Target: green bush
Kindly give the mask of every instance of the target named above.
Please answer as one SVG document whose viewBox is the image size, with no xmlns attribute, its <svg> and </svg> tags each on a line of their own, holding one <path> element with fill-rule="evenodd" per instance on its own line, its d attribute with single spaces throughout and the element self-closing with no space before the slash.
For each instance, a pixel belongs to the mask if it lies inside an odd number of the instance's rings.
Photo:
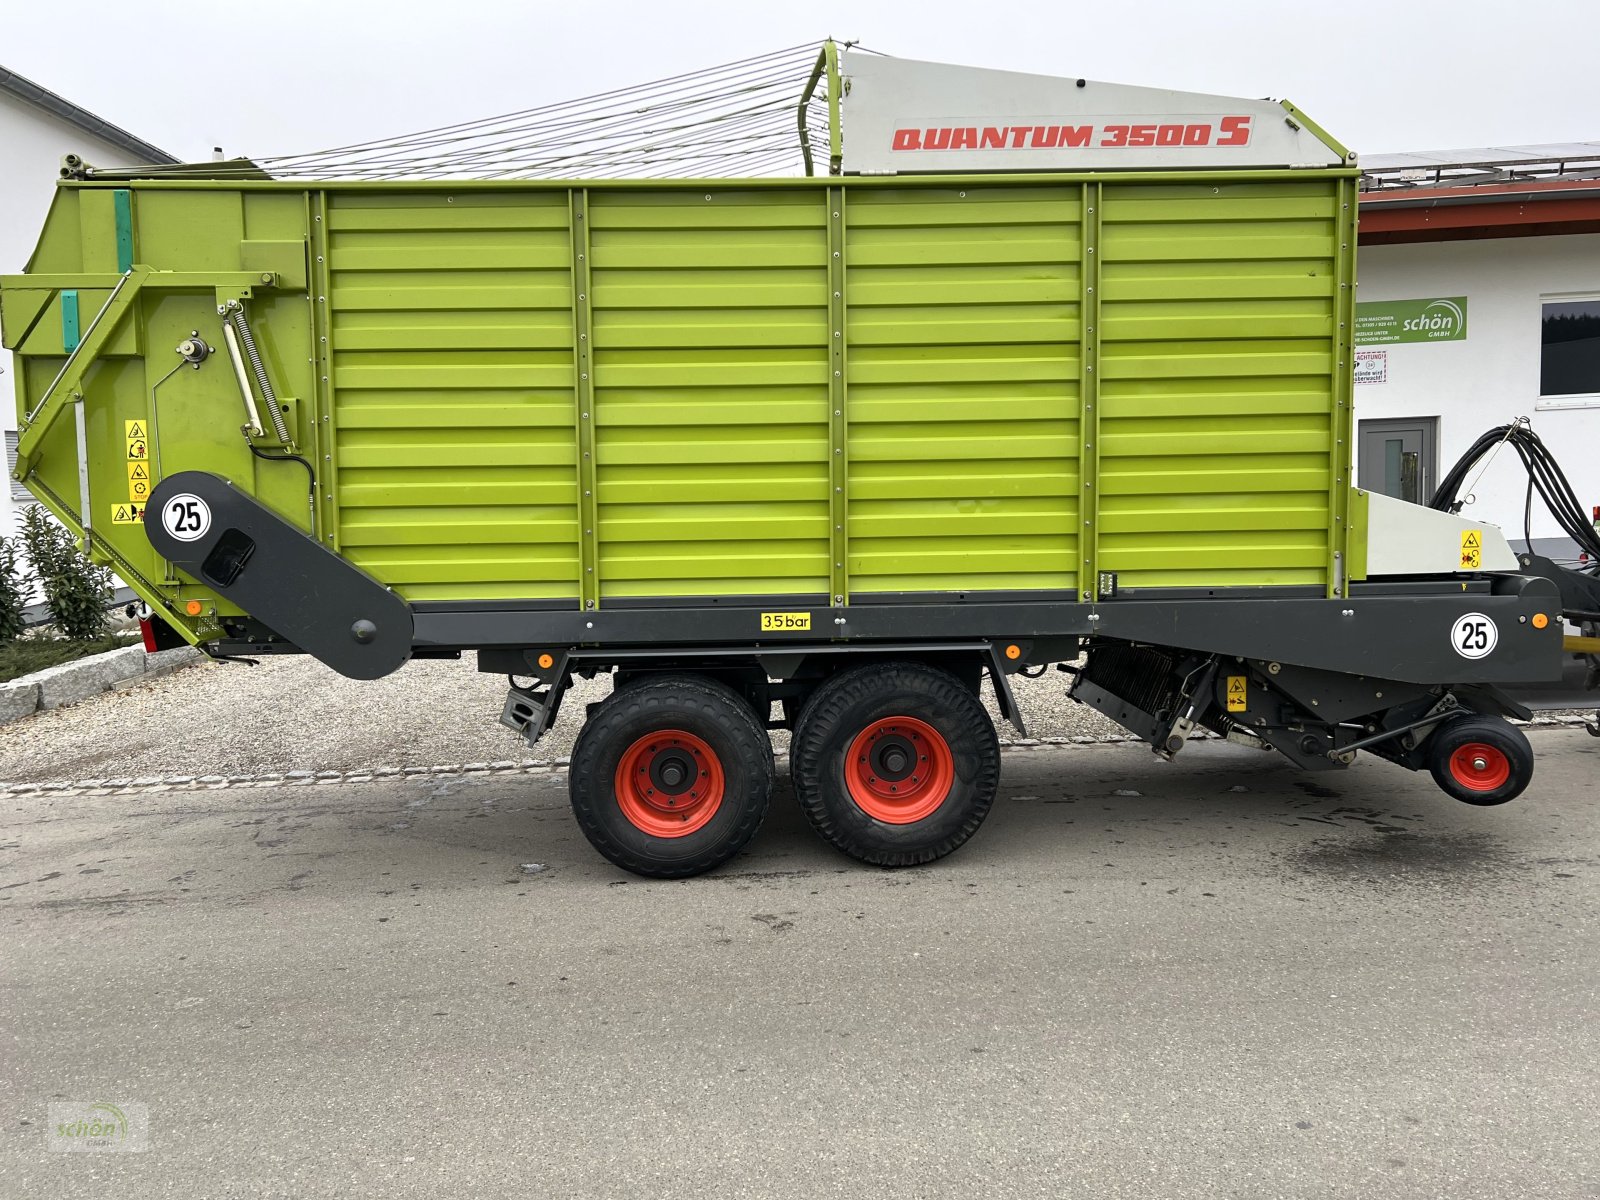
<svg viewBox="0 0 1600 1200">
<path fill-rule="evenodd" d="M 70 640 L 91 641 L 104 636 L 109 626 L 107 607 L 111 597 L 110 571 L 94 566 L 77 548 L 72 536 L 46 513 L 42 505 L 32 505 L 23 511 L 22 538 L 35 575 L 43 588 L 46 602 L 62 634 Z"/>
<path fill-rule="evenodd" d="M 23 609 L 29 597 L 29 591 L 23 577 L 20 547 L 15 539 L 0 538 L 0 644 L 7 643 L 20 636 L 24 629 Z"/>
</svg>

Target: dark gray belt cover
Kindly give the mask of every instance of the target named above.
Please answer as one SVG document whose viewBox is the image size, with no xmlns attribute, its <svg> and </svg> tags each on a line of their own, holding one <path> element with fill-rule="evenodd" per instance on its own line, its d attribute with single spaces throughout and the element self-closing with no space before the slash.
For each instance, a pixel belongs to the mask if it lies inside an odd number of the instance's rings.
<svg viewBox="0 0 1600 1200">
<path fill-rule="evenodd" d="M 145 513 L 146 534 L 157 553 L 329 667 L 351 678 L 374 679 L 391 673 L 411 657 L 413 634 L 412 611 L 404 601 L 359 568 L 335 554 L 222 477 L 206 472 L 180 472 L 161 481 L 152 492 Z"/>
</svg>

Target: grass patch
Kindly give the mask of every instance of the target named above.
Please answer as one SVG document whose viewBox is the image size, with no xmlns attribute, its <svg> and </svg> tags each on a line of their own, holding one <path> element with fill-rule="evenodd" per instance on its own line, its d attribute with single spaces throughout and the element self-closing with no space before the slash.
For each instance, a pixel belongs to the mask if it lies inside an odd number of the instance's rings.
<svg viewBox="0 0 1600 1200">
<path fill-rule="evenodd" d="M 24 637 L 0 646 L 0 682 L 5 682 L 53 666 L 138 643 L 125 637 L 113 635 L 89 641 L 73 641 L 47 636 Z"/>
</svg>

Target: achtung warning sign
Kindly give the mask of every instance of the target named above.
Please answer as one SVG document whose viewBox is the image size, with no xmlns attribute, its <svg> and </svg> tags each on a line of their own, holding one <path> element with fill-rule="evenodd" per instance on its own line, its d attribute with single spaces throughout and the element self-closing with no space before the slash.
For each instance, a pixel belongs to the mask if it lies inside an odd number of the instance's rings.
<svg viewBox="0 0 1600 1200">
<path fill-rule="evenodd" d="M 125 424 L 125 435 L 128 440 L 145 440 L 147 435 L 144 422 L 137 420 L 127 420 Z"/>
<path fill-rule="evenodd" d="M 1241 712 L 1246 711 L 1248 702 L 1247 683 L 1247 677 L 1242 675 L 1227 676 L 1226 687 L 1226 709 L 1230 712 Z"/>
<path fill-rule="evenodd" d="M 131 501 L 141 504 L 147 499 L 152 486 L 149 465 L 143 461 L 129 461 L 128 466 L 129 496 Z"/>
<path fill-rule="evenodd" d="M 143 504 L 130 503 L 112 505 L 112 524 L 137 524 L 143 522 L 145 509 Z"/>
<path fill-rule="evenodd" d="M 1483 542 L 1483 531 L 1479 529 L 1462 530 L 1461 539 L 1460 568 L 1467 570 L 1477 570 L 1482 568 Z"/>
</svg>

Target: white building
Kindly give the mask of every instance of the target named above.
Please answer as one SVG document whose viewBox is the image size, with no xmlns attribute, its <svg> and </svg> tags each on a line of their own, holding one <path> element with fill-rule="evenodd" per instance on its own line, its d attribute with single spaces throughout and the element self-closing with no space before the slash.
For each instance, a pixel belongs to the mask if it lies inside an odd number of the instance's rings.
<svg viewBox="0 0 1600 1200">
<path fill-rule="evenodd" d="M 1425 502 L 1445 472 L 1485 431 L 1526 416 L 1564 469 L 1586 513 L 1600 505 L 1600 143 L 1579 144 L 1364 157 L 1358 275 L 1357 367 L 1358 477 L 1361 486 Z M 1501 526 L 1514 545 L 1522 544 L 1527 476 L 1514 450 L 1505 447 L 1470 488 L 1476 499 L 1464 512 Z M 1535 495 L 1531 526 L 1535 550 L 1562 560 L 1575 552 Z"/>
<path fill-rule="evenodd" d="M 106 167 L 178 162 L 173 156 L 0 65 L 0 274 L 23 271 L 43 224 L 64 155 L 74 153 L 93 165 Z M 5 486 L 0 487 L 0 537 L 14 532 L 19 505 L 31 502 L 31 495 L 10 477 L 14 464 L 17 421 L 11 354 L 0 349 L 0 424 L 7 452 Z"/>
</svg>

